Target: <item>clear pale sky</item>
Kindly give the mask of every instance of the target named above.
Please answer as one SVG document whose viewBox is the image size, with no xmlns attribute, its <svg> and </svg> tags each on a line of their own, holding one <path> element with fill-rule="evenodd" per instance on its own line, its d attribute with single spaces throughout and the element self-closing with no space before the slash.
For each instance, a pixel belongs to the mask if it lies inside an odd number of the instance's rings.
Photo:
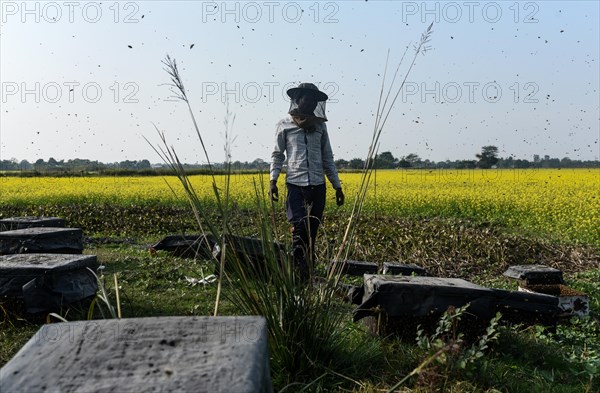
<svg viewBox="0 0 600 393">
<path fill-rule="evenodd" d="M 159 142 L 153 124 L 163 131 L 186 163 L 205 162 L 184 103 L 169 100 L 169 79 L 161 63 L 167 53 L 177 60 L 212 161 L 223 162 L 225 95 L 234 114 L 232 160 L 269 160 L 277 121 L 286 115 L 289 106 L 284 90 L 300 82 L 314 82 L 330 95 L 327 109 L 330 137 L 336 158 L 365 158 L 370 140 L 388 48 L 391 69 L 397 65 L 406 46 L 415 44 L 431 22 L 435 22 L 429 52 L 418 58 L 384 130 L 379 151 L 391 151 L 397 158 L 413 153 L 430 160 L 473 159 L 484 145 L 498 145 L 502 157 L 531 158 L 535 154 L 586 160 L 600 159 L 599 52 L 599 1 L 476 2 L 370 1 L 322 2 L 228 2 L 182 1 L 24 2 L 1 1 L 0 54 L 0 77 L 2 84 L 0 131 L 0 158 L 21 160 L 86 158 L 105 162 L 148 159 L 152 162 L 161 161 L 143 137 Z M 413 55 L 409 48 L 402 71 Z"/>
</svg>

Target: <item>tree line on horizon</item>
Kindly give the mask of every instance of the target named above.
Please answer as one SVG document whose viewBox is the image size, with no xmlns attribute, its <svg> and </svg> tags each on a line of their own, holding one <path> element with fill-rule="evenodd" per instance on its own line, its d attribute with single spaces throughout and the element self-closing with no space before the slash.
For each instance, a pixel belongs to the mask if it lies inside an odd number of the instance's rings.
<svg viewBox="0 0 600 393">
<path fill-rule="evenodd" d="M 374 159 L 373 166 L 377 169 L 399 169 L 403 168 L 426 169 L 468 169 L 513 168 L 517 169 L 536 168 L 600 168 L 600 160 L 574 160 L 567 157 L 560 159 L 545 155 L 544 158 L 534 153 L 532 161 L 510 157 L 503 158 L 498 156 L 498 149 L 495 145 L 482 146 L 481 152 L 475 155 L 475 160 L 461 160 L 431 161 L 427 159 L 423 160 L 417 154 L 413 153 L 397 158 L 389 151 L 377 154 Z M 148 159 L 138 160 L 127 160 L 110 163 L 104 163 L 96 160 L 82 159 L 57 160 L 51 157 L 47 160 L 39 159 L 32 163 L 26 160 L 0 160 L 0 171 L 16 171 L 38 173 L 94 173 L 113 172 L 117 173 L 123 171 L 151 173 L 157 171 L 163 172 L 169 169 L 166 164 L 151 164 Z M 234 161 L 230 163 L 232 171 L 268 171 L 270 162 L 260 159 L 256 159 L 251 162 Z M 364 168 L 366 162 L 358 157 L 350 160 L 340 159 L 335 161 L 337 168 L 341 170 L 359 170 Z M 209 170 L 208 164 L 183 164 L 189 170 Z M 214 163 L 213 168 L 219 170 L 225 169 L 225 163 Z"/>
</svg>

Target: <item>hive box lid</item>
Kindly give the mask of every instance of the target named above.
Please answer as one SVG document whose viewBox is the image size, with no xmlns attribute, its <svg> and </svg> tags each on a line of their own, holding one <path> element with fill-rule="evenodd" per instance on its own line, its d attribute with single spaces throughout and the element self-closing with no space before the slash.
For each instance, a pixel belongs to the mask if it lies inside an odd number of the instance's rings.
<svg viewBox="0 0 600 393">
<path fill-rule="evenodd" d="M 378 306 L 387 313 L 390 317 L 413 316 L 421 317 L 436 314 L 441 314 L 451 306 L 459 307 L 467 303 L 471 303 L 470 311 L 486 317 L 493 314 L 492 309 L 494 295 L 492 290 L 458 278 L 448 278 L 412 276 L 370 275 L 364 274 L 364 290 L 363 303 L 353 312 L 355 321 L 374 314 L 372 310 Z"/>
<path fill-rule="evenodd" d="M 29 216 L 22 217 L 13 217 L 7 218 L 0 220 L 0 231 L 13 230 L 26 228 L 33 227 L 65 227 L 65 219 L 57 217 Z"/>
<path fill-rule="evenodd" d="M 75 228 L 33 227 L 29 228 L 0 232 L 0 255 L 7 254 L 36 253 L 51 253 L 80 254 L 83 250 L 83 234 L 81 229 Z"/>
<path fill-rule="evenodd" d="M 44 391 L 81 392 L 271 392 L 266 323 L 264 317 L 171 317 L 86 321 L 44 325 L 0 371 L 0 392 L 40 392 Z"/>
<path fill-rule="evenodd" d="M 366 261 L 344 260 L 334 260 L 330 262 L 329 270 L 337 273 L 339 272 L 352 276 L 362 276 L 365 274 L 376 274 L 379 269 L 379 265 L 375 262 Z"/>
<path fill-rule="evenodd" d="M 531 265 L 517 265 L 511 266 L 502 274 L 507 277 L 526 281 L 531 284 L 559 284 L 563 283 L 562 271 L 560 270 L 543 265 L 537 264 Z"/>
<path fill-rule="evenodd" d="M 49 227 L 33 227 L 29 228 L 18 229 L 0 232 L 0 239 L 7 238 L 26 238 L 34 236 L 41 238 L 54 237 L 58 235 L 78 233 L 82 233 L 82 230 L 78 228 L 71 228 Z"/>
<path fill-rule="evenodd" d="M 87 268 L 96 269 L 98 265 L 96 256 L 92 255 L 60 254 L 40 254 L 33 253 L 29 254 L 18 254 L 4 255 L 0 256 L 0 296 L 14 296 L 19 297 L 23 296 L 23 286 L 32 280 L 36 279 L 47 274 L 59 275 L 63 273 L 76 271 Z"/>
<path fill-rule="evenodd" d="M 404 264 L 396 262 L 383 262 L 383 274 L 398 275 L 406 275 L 427 276 L 431 276 L 424 268 L 415 264 L 410 263 L 408 264 Z"/>
<path fill-rule="evenodd" d="M 30 254 L 22 254 L 0 255 L 0 275 L 8 275 L 15 271 L 19 271 L 38 272 L 42 273 L 51 270 L 55 271 L 72 270 L 88 267 L 93 268 L 97 268 L 97 257 L 93 255 L 61 254 L 32 253 Z"/>
</svg>

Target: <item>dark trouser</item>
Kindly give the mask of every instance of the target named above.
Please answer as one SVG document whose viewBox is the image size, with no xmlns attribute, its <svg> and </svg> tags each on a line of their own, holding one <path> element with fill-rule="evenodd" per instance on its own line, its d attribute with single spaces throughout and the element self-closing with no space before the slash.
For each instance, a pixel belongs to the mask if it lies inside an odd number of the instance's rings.
<svg viewBox="0 0 600 393">
<path fill-rule="evenodd" d="M 318 228 L 322 218 L 326 199 L 326 185 L 310 186 L 305 187 L 287 184 L 288 193 L 286 205 L 288 221 L 293 224 L 292 241 L 292 253 L 294 265 L 301 277 L 308 278 L 314 266 L 314 246 L 316 239 Z"/>
</svg>

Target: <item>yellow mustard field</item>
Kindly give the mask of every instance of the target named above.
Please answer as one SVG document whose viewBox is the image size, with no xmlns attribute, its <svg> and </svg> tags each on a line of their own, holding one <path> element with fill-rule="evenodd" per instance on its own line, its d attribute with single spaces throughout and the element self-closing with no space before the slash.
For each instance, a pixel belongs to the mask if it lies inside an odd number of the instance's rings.
<svg viewBox="0 0 600 393">
<path fill-rule="evenodd" d="M 509 227 L 519 228 L 571 240 L 600 244 L 600 169 L 528 169 L 524 170 L 387 170 L 373 172 L 364 211 L 397 216 L 462 218 L 496 222 Z M 0 204 L 4 206 L 89 203 L 131 205 L 184 203 L 184 193 L 176 177 L 68 177 L 62 178 L 40 177 L 23 178 L 15 177 L 0 177 Z M 250 208 L 255 205 L 255 184 L 260 184 L 260 174 L 233 174 L 230 180 L 231 196 L 238 206 Z M 354 173 L 341 173 L 341 178 L 346 196 L 346 205 L 340 210 L 350 212 L 362 175 Z M 191 176 L 191 181 L 199 196 L 209 203 L 214 196 L 211 177 L 207 175 Z M 216 176 L 219 189 L 224 189 L 225 176 Z M 337 209 L 330 190 L 328 209 Z M 283 178 L 279 182 L 282 195 L 285 187 Z M 268 175 L 262 175 L 266 185 Z"/>
</svg>

